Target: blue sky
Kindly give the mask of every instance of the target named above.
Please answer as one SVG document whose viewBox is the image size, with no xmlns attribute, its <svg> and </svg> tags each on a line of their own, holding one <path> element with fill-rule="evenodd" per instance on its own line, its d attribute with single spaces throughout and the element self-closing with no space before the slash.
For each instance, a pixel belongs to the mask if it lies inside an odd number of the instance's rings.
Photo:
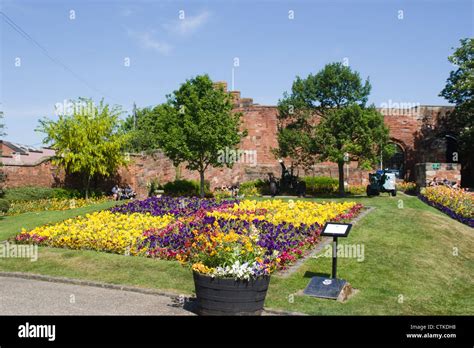
<svg viewBox="0 0 474 348">
<path fill-rule="evenodd" d="M 121 105 L 125 111 L 130 111 L 135 101 L 139 108 L 160 103 L 186 79 L 207 72 L 213 80 L 226 80 L 231 88 L 233 60 L 238 56 L 240 66 L 235 68 L 234 86 L 245 97 L 252 97 L 257 104 L 275 105 L 283 92 L 290 89 L 295 76 L 304 76 L 319 71 L 326 63 L 343 60 L 364 77 L 370 76 L 372 87 L 370 101 L 378 106 L 389 101 L 439 105 L 448 104 L 438 95 L 453 67 L 447 60 L 461 38 L 473 36 L 473 2 L 469 0 L 421 1 L 414 0 L 404 1 L 257 1 L 78 1 L 40 0 L 20 1 L 2 0 L 2 11 L 43 47 L 55 59 L 66 65 L 75 75 L 52 61 L 33 43 L 24 38 L 10 27 L 1 16 L 1 101 L 9 140 L 32 145 L 41 145 L 42 134 L 34 131 L 40 118 L 46 116 L 54 118 L 54 104 L 82 96 Z M 289 19 L 289 10 L 294 11 L 294 19 Z M 130 58 L 130 67 L 123 64 Z M 71 20 L 71 9 L 76 17 Z"/>
</svg>

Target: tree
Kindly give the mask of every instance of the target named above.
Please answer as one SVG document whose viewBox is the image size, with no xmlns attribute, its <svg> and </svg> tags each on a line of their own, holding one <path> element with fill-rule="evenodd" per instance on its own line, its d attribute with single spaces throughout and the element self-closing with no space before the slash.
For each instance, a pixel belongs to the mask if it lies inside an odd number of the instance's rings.
<svg viewBox="0 0 474 348">
<path fill-rule="evenodd" d="M 451 71 L 445 86 L 440 95 L 455 105 L 454 111 L 450 113 L 443 123 L 443 127 L 457 135 L 459 147 L 464 164 L 471 168 L 471 180 L 474 180 L 472 169 L 474 165 L 472 158 L 472 150 L 474 147 L 474 52 L 474 39 L 470 38 L 460 40 L 461 45 L 455 51 L 448 59 L 453 64 L 458 68 Z"/>
<path fill-rule="evenodd" d="M 220 88 L 216 88 L 208 75 L 201 75 L 186 81 L 172 95 L 168 95 L 166 103 L 153 108 L 153 117 L 156 122 L 156 143 L 173 162 L 176 167 L 185 162 L 188 169 L 198 171 L 200 175 L 200 196 L 204 196 L 205 171 L 210 166 L 214 167 L 231 166 L 232 164 L 221 160 L 220 154 L 226 149 L 235 149 L 246 132 L 240 132 L 241 113 L 232 113 L 232 104 L 231 97 Z"/>
<path fill-rule="evenodd" d="M 0 170 L 0 197 L 4 196 L 3 185 L 5 181 L 5 175 L 3 171 L 4 170 Z M 4 135 L 6 135 L 5 131 L 4 133 L 5 126 L 3 122 L 3 111 L 0 111 L 0 138 L 3 138 Z M 2 155 L 2 149 L 0 146 L 0 159 Z M 3 164 L 1 160 L 0 161 L 0 169 L 3 165 Z"/>
<path fill-rule="evenodd" d="M 5 128 L 5 124 L 4 126 L 3 120 L 4 114 L 3 116 L 3 111 L 0 111 L 0 137 L 3 137 L 5 134 L 4 130 Z M 1 152 L 1 148 L 0 150 Z"/>
<path fill-rule="evenodd" d="M 96 175 L 109 176 L 115 172 L 119 166 L 127 163 L 123 155 L 122 150 L 129 137 L 119 130 L 121 110 L 118 106 L 112 107 L 102 101 L 96 107 L 91 99 L 80 98 L 73 104 L 80 107 L 75 107 L 71 115 L 67 114 L 59 115 L 58 120 L 54 121 L 46 118 L 41 120 L 38 130 L 47 134 L 43 141 L 46 144 L 50 143 L 56 153 L 53 163 L 65 169 L 67 174 L 78 173 L 83 177 L 86 199 L 89 195 L 91 179 Z"/>
<path fill-rule="evenodd" d="M 362 167 L 367 168 L 376 164 L 383 146 L 388 153 L 390 148 L 387 144 L 389 139 L 389 132 L 387 127 L 385 127 L 383 116 L 373 107 L 363 108 L 356 103 L 341 109 L 333 109 L 327 112 L 320 122 L 315 128 L 315 148 L 318 152 L 320 160 L 328 160 L 338 163 L 339 183 L 339 193 L 344 196 L 344 154 L 349 153 L 352 159 L 357 159 Z"/>
<path fill-rule="evenodd" d="M 366 165 L 373 160 L 374 151 L 378 148 L 379 154 L 382 148 L 389 152 L 390 147 L 386 145 L 388 138 L 388 130 L 383 123 L 383 116 L 372 107 L 366 108 L 371 86 L 368 78 L 363 82 L 358 73 L 351 70 L 351 68 L 340 63 L 327 64 L 316 76 L 311 74 L 305 79 L 297 77 L 292 86 L 291 93 L 285 93 L 283 99 L 278 102 L 279 116 L 278 149 L 275 153 L 282 157 L 291 157 L 295 164 L 307 167 L 321 160 L 331 160 L 338 163 L 339 171 L 339 192 L 344 195 L 344 153 L 348 152 L 352 159 L 361 159 L 362 165 Z M 371 124 L 375 129 L 368 129 L 366 124 Z M 318 124 L 316 115 L 322 120 Z M 361 150 L 366 151 L 371 150 L 365 155 Z M 339 126 L 337 122 L 344 123 Z"/>
<path fill-rule="evenodd" d="M 278 104 L 280 122 L 278 135 L 279 149 L 275 152 L 280 157 L 290 157 L 295 165 L 307 167 L 313 164 L 315 160 L 311 146 L 311 133 L 315 124 L 314 114 L 323 115 L 332 109 L 345 107 L 354 103 L 365 106 L 371 89 L 370 83 L 368 79 L 363 83 L 358 73 L 341 63 L 336 62 L 327 65 L 315 75 L 309 74 L 307 78 L 303 79 L 298 76 L 292 86 L 291 95 L 285 92 L 282 100 Z"/>
<path fill-rule="evenodd" d="M 126 146 L 127 151 L 134 152 L 138 152 L 142 151 L 149 152 L 156 150 L 157 142 L 157 121 L 155 117 L 155 113 L 152 108 L 148 108 L 138 109 L 134 108 L 134 112 L 126 118 L 122 126 L 123 131 L 129 134 L 129 140 Z"/>
</svg>

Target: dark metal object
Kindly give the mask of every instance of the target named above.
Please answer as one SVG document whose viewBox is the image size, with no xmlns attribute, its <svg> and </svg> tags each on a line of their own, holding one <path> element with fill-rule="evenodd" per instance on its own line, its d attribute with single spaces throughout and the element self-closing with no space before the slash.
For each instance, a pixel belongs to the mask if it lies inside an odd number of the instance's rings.
<svg viewBox="0 0 474 348">
<path fill-rule="evenodd" d="M 269 179 L 270 193 L 272 197 L 279 195 L 285 194 L 292 195 L 296 195 L 299 197 L 305 197 L 306 193 L 306 183 L 302 180 L 299 179 L 298 175 L 294 175 L 293 168 L 292 166 L 289 171 L 282 160 L 280 163 L 282 170 L 280 179 L 275 178 L 274 174 L 269 172 Z"/>
<path fill-rule="evenodd" d="M 322 298 L 337 299 L 347 282 L 345 280 L 337 278 L 337 243 L 339 237 L 347 237 L 352 227 L 352 224 L 336 223 L 329 222 L 325 224 L 320 235 L 322 236 L 333 237 L 332 262 L 332 273 L 331 278 L 317 276 L 313 277 L 303 293 L 307 295 Z"/>
<path fill-rule="evenodd" d="M 332 266 L 332 278 L 334 279 L 338 278 L 336 277 L 337 271 L 337 237 L 333 237 L 333 247 Z"/>
<path fill-rule="evenodd" d="M 388 171 L 383 170 L 379 170 L 375 173 L 369 173 L 369 185 L 367 185 L 366 189 L 366 193 L 368 197 L 372 196 L 376 196 L 380 195 L 381 192 L 387 192 L 393 196 L 396 196 L 396 188 L 395 188 L 391 190 L 387 190 L 384 186 L 385 183 L 387 179 L 387 175 Z"/>
<path fill-rule="evenodd" d="M 307 287 L 303 293 L 310 296 L 321 298 L 333 299 L 336 300 L 347 282 L 342 279 L 330 279 L 325 277 L 315 276 L 311 280 Z"/>
</svg>

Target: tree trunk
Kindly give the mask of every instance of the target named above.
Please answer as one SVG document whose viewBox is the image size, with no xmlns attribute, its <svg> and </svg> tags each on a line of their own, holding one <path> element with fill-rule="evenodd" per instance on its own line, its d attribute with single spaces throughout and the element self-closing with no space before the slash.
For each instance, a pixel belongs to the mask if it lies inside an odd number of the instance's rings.
<svg viewBox="0 0 474 348">
<path fill-rule="evenodd" d="M 203 169 L 199 171 L 200 175 L 200 194 L 201 198 L 204 198 L 205 194 L 204 189 L 204 182 L 205 178 L 204 174 L 204 169 Z"/>
<path fill-rule="evenodd" d="M 181 178 L 181 168 L 179 163 L 176 167 L 175 165 L 175 180 L 180 180 Z"/>
<path fill-rule="evenodd" d="M 90 187 L 91 176 L 89 175 L 88 175 L 86 181 L 86 186 L 85 195 L 86 201 L 89 197 L 89 193 Z"/>
<path fill-rule="evenodd" d="M 339 182 L 339 194 L 341 197 L 345 196 L 344 181 L 344 163 L 343 161 L 339 161 L 338 164 Z"/>
</svg>

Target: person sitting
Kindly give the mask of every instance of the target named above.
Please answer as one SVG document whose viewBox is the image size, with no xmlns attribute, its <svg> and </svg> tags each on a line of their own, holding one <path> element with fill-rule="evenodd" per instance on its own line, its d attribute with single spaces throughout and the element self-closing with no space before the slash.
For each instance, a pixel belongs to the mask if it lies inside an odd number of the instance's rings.
<svg viewBox="0 0 474 348">
<path fill-rule="evenodd" d="M 438 186 L 438 184 L 437 177 L 432 178 L 434 179 L 429 183 L 429 186 Z"/>
<path fill-rule="evenodd" d="M 446 178 L 445 178 L 442 183 L 443 183 L 443 185 L 451 188 L 454 186 L 452 185 L 456 182 L 452 182 Z"/>
<path fill-rule="evenodd" d="M 125 199 L 130 199 L 135 198 L 136 194 L 132 188 L 128 183 L 124 189 L 124 195 Z"/>
<path fill-rule="evenodd" d="M 118 199 L 119 201 L 120 196 L 120 192 L 121 190 L 118 185 L 116 185 L 112 188 L 111 192 L 112 192 L 113 199 L 117 201 Z"/>
</svg>

